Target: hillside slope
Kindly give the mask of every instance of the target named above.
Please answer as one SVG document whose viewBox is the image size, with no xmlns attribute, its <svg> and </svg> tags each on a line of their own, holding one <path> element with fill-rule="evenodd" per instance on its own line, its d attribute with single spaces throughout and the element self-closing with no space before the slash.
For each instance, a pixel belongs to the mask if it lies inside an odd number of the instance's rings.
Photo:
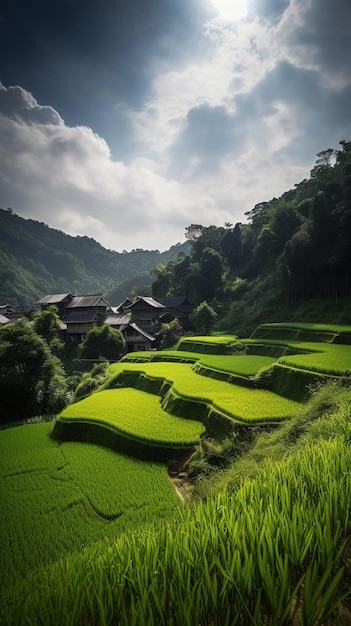
<svg viewBox="0 0 351 626">
<path fill-rule="evenodd" d="M 144 280 L 147 284 L 147 274 L 159 263 L 167 263 L 177 258 L 180 253 L 187 253 L 190 243 L 178 244 L 163 252 L 138 249 L 121 253 L 106 249 L 92 238 L 78 236 L 73 237 L 37 221 L 23 219 L 12 212 L 0 209 L 0 303 L 8 303 L 15 305 L 31 304 L 47 293 L 57 293 L 70 292 L 79 294 L 99 292 L 105 293 L 116 288 L 120 283 L 144 273 Z M 119 304 L 111 301 L 111 305 Z"/>
</svg>

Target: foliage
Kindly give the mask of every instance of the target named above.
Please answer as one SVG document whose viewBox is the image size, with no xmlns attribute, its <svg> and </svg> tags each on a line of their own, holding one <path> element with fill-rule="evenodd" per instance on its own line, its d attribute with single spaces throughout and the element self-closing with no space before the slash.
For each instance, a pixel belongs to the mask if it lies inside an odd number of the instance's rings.
<svg viewBox="0 0 351 626">
<path fill-rule="evenodd" d="M 166 323 L 162 324 L 161 330 L 159 334 L 161 339 L 160 346 L 162 350 L 175 346 L 178 342 L 182 335 L 183 331 L 182 327 L 179 323 L 178 319 L 173 319 L 170 323 Z"/>
<path fill-rule="evenodd" d="M 206 299 L 212 307 L 215 297 L 220 303 L 219 311 L 221 328 L 230 330 L 242 336 L 248 335 L 259 324 L 270 319 L 289 319 L 292 303 L 313 299 L 324 300 L 338 300 L 351 297 L 351 283 L 350 279 L 351 259 L 349 242 L 351 235 L 350 175 L 351 167 L 351 142 L 341 141 L 339 150 L 325 150 L 317 155 L 317 161 L 308 180 L 304 180 L 278 198 L 259 203 L 247 214 L 249 224 L 227 224 L 226 228 L 193 224 L 186 228 L 186 235 L 192 246 L 190 254 L 180 261 L 163 264 L 164 290 L 170 295 L 186 295 L 195 307 Z M 155 298 L 160 281 L 153 283 L 153 291 Z M 333 314 L 335 320 L 339 310 L 334 306 Z"/>
<path fill-rule="evenodd" d="M 300 623 L 318 626 L 329 623 L 338 624 L 343 615 L 347 621 L 349 614 L 344 596 L 349 594 L 348 576 L 345 566 L 348 560 L 347 541 L 351 531 L 349 509 L 351 493 L 351 451 L 341 435 L 332 439 L 311 443 L 281 462 L 266 461 L 254 478 L 243 480 L 233 489 L 229 488 L 189 508 L 155 532 L 134 533 L 108 540 L 105 545 L 95 544 L 66 560 L 61 560 L 44 571 L 40 570 L 27 580 L 18 579 L 3 595 L 1 606 L 2 623 L 36 623 L 38 615 L 50 624 L 74 623 L 117 624 L 123 625 L 151 623 L 198 624 L 275 624 Z M 338 615 L 338 605 L 344 601 L 343 609 Z"/>
<path fill-rule="evenodd" d="M 94 359 L 105 358 L 112 361 L 117 360 L 120 356 L 125 346 L 125 341 L 124 337 L 120 331 L 112 328 L 105 324 L 101 326 L 96 326 L 89 330 L 86 338 L 80 347 L 79 351 L 81 359 Z"/>
<path fill-rule="evenodd" d="M 0 404 L 1 422 L 23 420 L 41 414 L 59 412 L 67 402 L 66 393 L 66 383 L 61 363 L 57 358 L 53 357 L 45 340 L 37 334 L 33 328 L 25 320 L 21 320 L 15 324 L 0 327 Z"/>
<path fill-rule="evenodd" d="M 143 272 L 149 273 L 158 263 L 167 264 L 189 250 L 189 243 L 175 245 L 166 251 L 134 249 L 130 252 L 118 252 L 107 250 L 92 238 L 78 236 L 74 237 L 67 235 L 60 231 L 50 228 L 46 224 L 32 220 L 23 219 L 12 212 L 0 209 L 0 302 L 8 302 L 12 305 L 27 305 L 34 302 L 44 295 L 52 293 L 81 293 L 111 292 L 110 305 L 117 305 L 125 298 L 125 291 L 122 298 L 112 292 L 118 285 Z M 145 281 L 141 279 L 143 283 L 149 284 L 149 279 Z M 139 279 L 135 281 L 140 284 Z"/>
<path fill-rule="evenodd" d="M 108 361 L 103 360 L 100 362 L 95 364 L 90 372 L 86 372 L 81 376 L 78 384 L 76 387 L 74 394 L 74 401 L 80 400 L 89 395 L 103 385 L 106 380 L 107 376 Z"/>
<path fill-rule="evenodd" d="M 204 301 L 197 307 L 193 311 L 190 317 L 191 322 L 194 324 L 197 331 L 199 333 L 209 334 L 213 329 L 215 325 L 217 317 L 217 314 L 212 307 L 208 305 L 207 301 Z"/>
<path fill-rule="evenodd" d="M 58 339 L 58 332 L 61 326 L 61 322 L 58 313 L 58 309 L 56 305 L 51 305 L 45 311 L 37 312 L 33 317 L 33 328 L 38 335 L 44 338 L 51 350 L 55 353 L 62 351 L 64 344 Z"/>
</svg>

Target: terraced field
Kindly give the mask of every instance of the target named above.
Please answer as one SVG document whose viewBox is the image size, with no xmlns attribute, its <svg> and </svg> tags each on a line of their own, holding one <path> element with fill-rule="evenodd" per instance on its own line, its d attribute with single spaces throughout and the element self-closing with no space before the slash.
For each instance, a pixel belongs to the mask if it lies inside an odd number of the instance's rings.
<svg viewBox="0 0 351 626">
<path fill-rule="evenodd" d="M 247 342 L 250 347 L 257 345 L 284 345 L 297 353 L 282 356 L 276 360 L 277 363 L 313 372 L 317 372 L 333 376 L 341 376 L 348 375 L 351 369 L 351 326 L 312 324 L 300 324 L 292 325 L 278 324 L 265 324 L 256 329 L 251 339 Z"/>
<path fill-rule="evenodd" d="M 341 343 L 351 341 L 351 327 L 308 324 L 271 324 L 259 326 L 251 338 L 239 344 L 233 335 L 183 338 L 177 349 L 157 352 L 132 353 L 109 367 L 109 379 L 104 389 L 69 407 L 57 418 L 60 423 L 86 423 L 90 422 L 114 429 L 123 436 L 155 445 L 192 446 L 204 435 L 211 412 L 228 421 L 255 424 L 281 421 L 293 416 L 300 408 L 308 392 L 308 386 L 320 381 L 323 376 L 346 376 L 351 369 L 351 345 Z M 248 347 L 250 354 L 244 353 Z"/>
<path fill-rule="evenodd" d="M 0 432 L 0 530 L 1 540 L 0 563 L 0 587 L 5 588 L 14 580 L 73 553 L 80 553 L 96 542 L 115 539 L 123 531 L 173 515 L 179 504 L 179 500 L 169 480 L 165 465 L 145 462 L 116 453 L 106 448 L 92 444 L 66 442 L 59 445 L 47 436 L 51 425 L 44 423 L 14 427 Z"/>
<path fill-rule="evenodd" d="M 77 403 L 68 406 L 60 415 L 60 420 L 93 421 L 116 429 L 127 436 L 157 444 L 191 446 L 199 441 L 205 430 L 202 423 L 192 420 L 187 420 L 171 415 L 162 409 L 159 398 L 146 392 L 131 388 L 105 390 L 94 394 Z"/>
<path fill-rule="evenodd" d="M 284 419 L 292 415 L 300 408 L 300 404 L 286 399 L 264 390 L 250 389 L 201 376 L 193 372 L 191 365 L 185 364 L 164 363 L 152 362 L 142 364 L 129 362 L 124 362 L 111 365 L 110 370 L 118 384 L 117 375 L 127 371 L 136 371 L 151 377 L 164 379 L 172 383 L 172 390 L 181 397 L 209 404 L 232 419 L 253 423 L 263 421 Z"/>
</svg>

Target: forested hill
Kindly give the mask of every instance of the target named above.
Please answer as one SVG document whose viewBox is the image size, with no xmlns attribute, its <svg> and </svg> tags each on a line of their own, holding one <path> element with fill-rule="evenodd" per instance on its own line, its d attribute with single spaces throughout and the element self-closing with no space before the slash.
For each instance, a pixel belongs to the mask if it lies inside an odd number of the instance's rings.
<svg viewBox="0 0 351 626">
<path fill-rule="evenodd" d="M 258 204 L 247 214 L 248 223 L 221 227 L 193 224 L 185 229 L 192 244 L 192 251 L 190 255 L 164 267 L 160 265 L 155 268 L 152 289 L 154 298 L 159 299 L 168 294 L 176 295 L 185 294 L 194 306 L 206 300 L 218 314 L 217 322 L 220 328 L 242 335 L 250 334 L 259 323 L 292 320 L 295 314 L 298 320 L 323 321 L 350 323 L 351 309 L 351 141 L 341 141 L 339 150 L 327 149 L 317 154 L 317 159 L 308 179 L 303 180 L 281 196 Z"/>
<path fill-rule="evenodd" d="M 126 281 L 129 287 L 134 284 L 138 285 L 151 282 L 150 270 L 160 263 L 167 263 L 176 259 L 180 253 L 189 251 L 189 243 L 177 244 L 165 252 L 138 249 L 120 253 L 106 249 L 93 239 L 83 236 L 72 237 L 37 221 L 23 219 L 9 210 L 0 210 L 0 304 L 23 305 L 32 304 L 42 296 L 51 293 L 67 293 L 80 294 L 101 292 L 106 295 L 114 293 L 119 297 L 118 286 Z M 111 305 L 119 303 L 109 300 Z"/>
</svg>

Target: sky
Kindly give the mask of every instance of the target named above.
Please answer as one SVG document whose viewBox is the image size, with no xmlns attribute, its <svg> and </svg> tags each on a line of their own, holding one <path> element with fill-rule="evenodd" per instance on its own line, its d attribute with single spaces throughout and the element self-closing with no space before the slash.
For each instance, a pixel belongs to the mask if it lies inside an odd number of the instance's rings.
<svg viewBox="0 0 351 626">
<path fill-rule="evenodd" d="M 0 6 L 0 208 L 10 208 L 19 216 L 37 220 L 69 234 L 92 237 L 108 249 L 119 251 L 139 248 L 164 250 L 185 239 L 185 229 L 189 224 L 216 225 L 246 223 L 246 213 L 258 203 L 278 197 L 308 176 L 320 151 L 330 148 L 338 149 L 340 140 L 351 140 L 351 0 L 115 0 L 35 0 L 4 0 Z"/>
</svg>

